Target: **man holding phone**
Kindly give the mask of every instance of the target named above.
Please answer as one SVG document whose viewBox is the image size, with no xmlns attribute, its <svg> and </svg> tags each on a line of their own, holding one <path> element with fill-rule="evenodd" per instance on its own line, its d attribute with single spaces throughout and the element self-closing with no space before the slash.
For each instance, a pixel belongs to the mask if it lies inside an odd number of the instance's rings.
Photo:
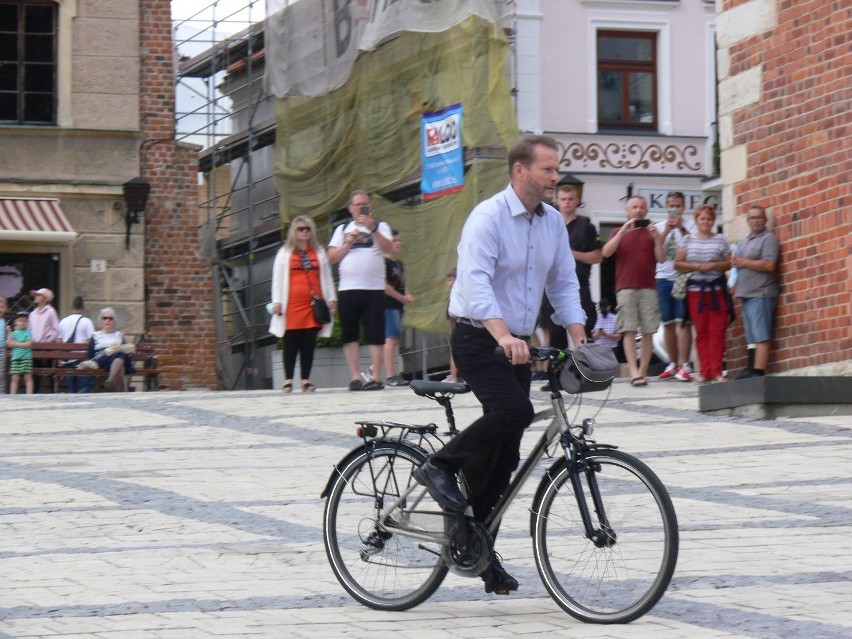
<svg viewBox="0 0 852 639">
<path fill-rule="evenodd" d="M 636 386 L 647 386 L 647 373 L 652 353 L 652 337 L 660 323 L 660 313 L 655 280 L 656 262 L 665 260 L 662 239 L 656 227 L 647 219 L 648 205 L 643 196 L 632 196 L 627 203 L 627 222 L 610 236 L 602 250 L 603 258 L 616 255 L 616 298 L 618 310 L 617 321 L 618 332 L 623 335 L 623 346 L 631 376 L 631 385 Z M 641 331 L 644 346 L 641 353 L 641 361 L 637 362 L 636 331 Z"/>
<path fill-rule="evenodd" d="M 373 215 L 371 199 L 367 191 L 355 190 L 350 195 L 348 209 L 352 217 L 351 221 L 336 228 L 329 243 L 328 255 L 331 263 L 339 263 L 338 309 L 340 314 L 343 349 L 352 380 L 349 385 L 350 391 L 371 390 L 380 390 L 384 387 L 380 377 L 385 338 L 384 308 L 386 275 L 384 254 L 392 252 L 392 234 L 390 226 L 385 222 L 378 222 Z M 359 354 L 358 341 L 359 326 L 362 322 L 370 354 L 372 378 L 362 383 L 358 363 Z"/>
<path fill-rule="evenodd" d="M 664 332 L 664 339 L 669 361 L 666 368 L 658 378 L 665 380 L 673 378 L 686 382 L 692 381 L 692 371 L 690 363 L 690 354 L 692 346 L 692 329 L 686 316 L 686 301 L 672 297 L 672 291 L 677 272 L 674 266 L 674 259 L 678 243 L 686 235 L 694 231 L 694 224 L 690 221 L 684 221 L 685 197 L 681 191 L 669 192 L 666 198 L 667 220 L 656 224 L 657 230 L 661 237 L 666 256 L 666 260 L 657 264 L 656 271 L 657 292 Z"/>
</svg>

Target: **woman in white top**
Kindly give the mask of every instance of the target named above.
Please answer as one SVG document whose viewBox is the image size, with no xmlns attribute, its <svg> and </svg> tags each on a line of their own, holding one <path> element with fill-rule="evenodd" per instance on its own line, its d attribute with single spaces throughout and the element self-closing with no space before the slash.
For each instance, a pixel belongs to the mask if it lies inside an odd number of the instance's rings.
<svg viewBox="0 0 852 639">
<path fill-rule="evenodd" d="M 116 313 L 110 306 L 100 310 L 99 319 L 102 329 L 94 332 L 89 342 L 88 361 L 83 363 L 81 367 L 92 366 L 89 362 L 94 362 L 99 368 L 109 371 L 108 379 L 105 384 L 108 390 L 126 391 L 124 382 L 125 376 L 135 371 L 131 355 L 134 350 L 133 344 L 127 344 L 123 335 L 117 328 Z"/>
<path fill-rule="evenodd" d="M 317 336 L 329 337 L 332 331 L 333 315 L 336 310 L 336 292 L 334 286 L 331 265 L 325 250 L 317 243 L 315 222 L 307 216 L 299 216 L 292 221 L 286 241 L 279 250 L 274 260 L 271 286 L 272 316 L 270 321 L 269 332 L 278 337 L 283 337 L 283 360 L 285 379 L 282 391 L 286 393 L 292 392 L 297 357 L 301 365 L 301 388 L 303 392 L 313 392 L 316 387 L 310 380 Z M 314 297 L 324 298 L 332 315 L 330 323 L 322 324 L 315 319 L 312 308 L 312 301 Z"/>
</svg>

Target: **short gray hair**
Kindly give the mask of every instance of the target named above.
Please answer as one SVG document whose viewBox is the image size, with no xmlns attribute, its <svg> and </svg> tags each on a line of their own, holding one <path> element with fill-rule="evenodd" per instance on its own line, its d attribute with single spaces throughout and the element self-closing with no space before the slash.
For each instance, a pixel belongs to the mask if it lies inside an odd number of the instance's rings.
<svg viewBox="0 0 852 639">
<path fill-rule="evenodd" d="M 105 307 L 99 311 L 99 315 L 98 316 L 100 320 L 104 315 L 108 315 L 114 318 L 115 324 L 116 326 L 118 321 L 117 315 L 115 311 L 112 307 Z"/>
</svg>

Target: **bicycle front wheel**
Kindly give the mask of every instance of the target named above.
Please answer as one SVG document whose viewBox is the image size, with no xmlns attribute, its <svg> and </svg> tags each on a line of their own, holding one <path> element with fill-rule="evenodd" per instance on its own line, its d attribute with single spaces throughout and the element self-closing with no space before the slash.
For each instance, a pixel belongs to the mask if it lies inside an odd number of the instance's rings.
<svg viewBox="0 0 852 639">
<path fill-rule="evenodd" d="M 645 464 L 631 456 L 616 450 L 591 452 L 586 458 L 587 468 L 579 477 L 595 534 L 590 538 L 583 523 L 567 463 L 556 467 L 545 478 L 533 508 L 533 547 L 536 564 L 544 585 L 557 604 L 574 617 L 589 623 L 626 623 L 643 615 L 653 607 L 667 588 L 676 564 L 679 540 L 676 515 L 670 498 L 663 484 Z M 603 513 L 596 512 L 589 482 L 597 485 Z"/>
<path fill-rule="evenodd" d="M 411 475 L 423 462 L 426 455 L 414 447 L 392 442 L 380 442 L 356 455 L 340 472 L 328 495 L 324 516 L 324 542 L 331 567 L 340 584 L 360 603 L 374 609 L 396 611 L 409 609 L 425 601 L 441 584 L 448 571 L 440 556 L 441 546 L 389 531 L 378 522 L 379 513 L 399 499 L 415 481 Z M 444 520 L 441 508 L 426 493 L 416 505 L 403 504 L 389 515 L 395 525 L 416 531 L 443 531 Z M 418 498 L 424 492 L 416 490 Z"/>
</svg>

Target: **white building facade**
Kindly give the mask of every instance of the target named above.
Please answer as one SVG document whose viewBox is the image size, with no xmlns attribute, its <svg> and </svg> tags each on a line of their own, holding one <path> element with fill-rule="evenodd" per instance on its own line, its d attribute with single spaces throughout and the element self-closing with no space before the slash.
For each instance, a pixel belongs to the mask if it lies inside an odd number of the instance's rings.
<svg viewBox="0 0 852 639">
<path fill-rule="evenodd" d="M 583 204 L 580 213 L 591 218 L 604 241 L 612 230 L 624 222 L 627 193 L 646 196 L 653 220 L 664 219 L 665 195 L 673 190 L 685 193 L 687 211 L 704 202 L 720 205 L 716 135 L 715 11 L 713 1 L 695 0 L 517 0 L 514 4 L 515 61 L 514 68 L 518 125 L 521 131 L 540 132 L 553 136 L 560 143 L 563 180 L 577 184 Z M 614 290 L 614 265 L 607 262 L 593 269 L 592 294 L 595 299 Z"/>
</svg>

